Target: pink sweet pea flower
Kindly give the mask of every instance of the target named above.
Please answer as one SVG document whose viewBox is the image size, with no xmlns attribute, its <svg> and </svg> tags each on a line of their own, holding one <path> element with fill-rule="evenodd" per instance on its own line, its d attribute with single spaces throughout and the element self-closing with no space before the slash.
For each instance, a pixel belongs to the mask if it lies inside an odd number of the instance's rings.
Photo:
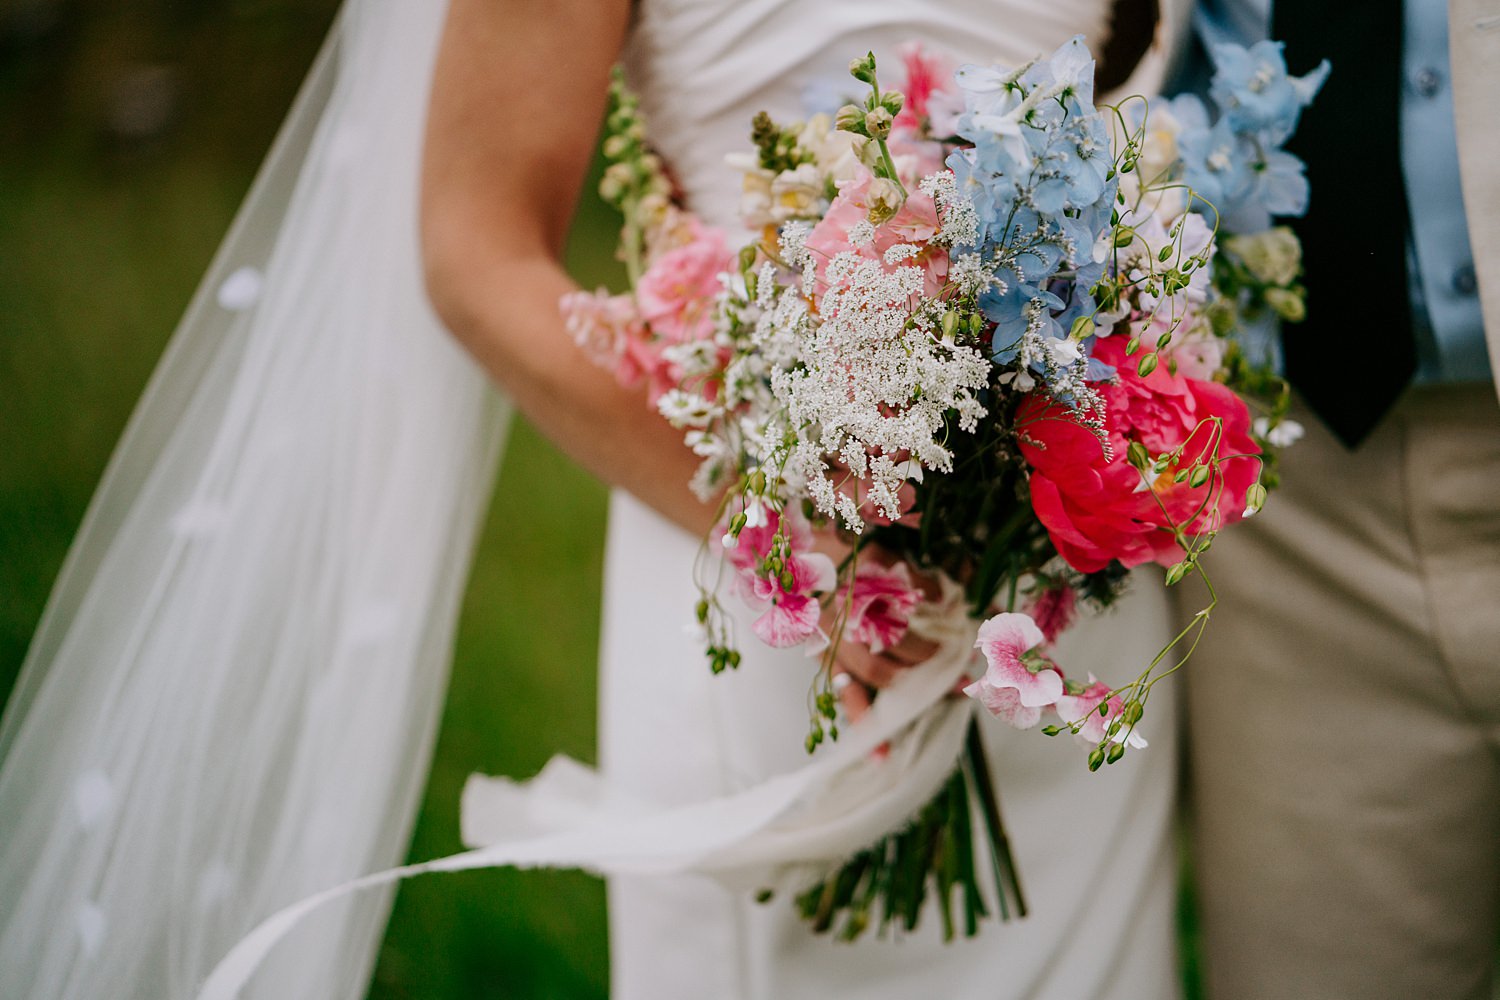
<svg viewBox="0 0 1500 1000">
<path fill-rule="evenodd" d="M 1054 643 L 1058 637 L 1070 627 L 1075 619 L 1077 608 L 1077 596 L 1073 588 L 1061 583 L 1045 586 L 1034 597 L 1027 612 L 1036 622 L 1048 644 Z"/>
<path fill-rule="evenodd" d="M 1008 612 L 994 616 L 980 626 L 975 644 L 987 661 L 987 670 L 981 678 L 964 688 L 964 693 L 980 702 L 993 714 L 1019 728 L 1028 728 L 1037 724 L 1043 708 L 1053 705 L 1063 693 L 1062 674 L 1046 660 L 1032 652 L 1044 643 L 1043 633 L 1028 615 Z"/>
<path fill-rule="evenodd" d="M 753 608 L 764 611 L 752 624 L 753 631 L 766 644 L 777 648 L 793 646 L 822 635 L 820 628 L 821 605 L 816 594 L 832 591 L 836 583 L 836 568 L 829 557 L 811 550 L 812 537 L 810 527 L 802 514 L 794 512 L 786 515 L 786 536 L 792 552 L 786 562 L 787 581 L 771 573 L 763 566 L 783 516 L 762 508 L 750 524 L 743 528 L 732 547 L 725 548 L 725 556 L 736 570 L 745 599 Z"/>
<path fill-rule="evenodd" d="M 852 587 L 841 590 L 838 600 L 849 600 L 850 608 L 844 635 L 850 639 L 867 644 L 873 653 L 878 653 L 900 642 L 908 630 L 910 616 L 921 600 L 921 593 L 914 587 L 906 564 L 900 562 L 890 568 L 862 562 L 857 568 Z"/>
<path fill-rule="evenodd" d="M 836 570 L 831 559 L 819 553 L 792 555 L 786 563 L 792 586 L 785 588 L 781 579 L 768 575 L 755 577 L 752 584 L 752 593 L 756 603 L 769 606 L 752 625 L 753 632 L 766 644 L 775 647 L 795 646 L 820 634 L 821 605 L 815 594 L 832 590 L 836 582 Z"/>
<path fill-rule="evenodd" d="M 1065 694 L 1057 700 L 1055 708 L 1060 718 L 1066 723 L 1084 721 L 1078 733 L 1079 740 L 1088 745 L 1097 745 L 1105 739 L 1110 723 L 1123 712 L 1123 700 L 1118 695 L 1110 696 L 1110 688 L 1089 674 L 1089 685 L 1077 694 Z M 1112 742 L 1123 742 L 1131 748 L 1145 748 L 1148 742 L 1123 721 Z M 1109 695 L 1106 712 L 1102 716 L 1098 710 L 1104 702 Z"/>
</svg>

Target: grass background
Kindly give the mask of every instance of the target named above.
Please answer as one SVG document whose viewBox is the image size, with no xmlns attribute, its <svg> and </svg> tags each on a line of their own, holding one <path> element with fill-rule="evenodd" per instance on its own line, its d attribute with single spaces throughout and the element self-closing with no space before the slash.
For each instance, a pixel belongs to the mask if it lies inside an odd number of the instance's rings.
<svg viewBox="0 0 1500 1000">
<path fill-rule="evenodd" d="M 245 190 L 331 20 L 336 0 L 0 0 L 0 697 L 8 693 L 55 574 L 119 432 Z M 469 772 L 530 775 L 555 751 L 594 760 L 596 646 L 605 491 L 518 421 L 466 598 L 449 696 L 431 778 L 409 856 L 416 861 L 457 851 L 458 792 Z M 602 885 L 574 873 L 478 872 L 408 882 L 400 892 L 370 994 L 373 999 L 514 997 L 592 1000 L 607 994 L 607 966 Z M 620 280 L 611 256 L 616 221 L 590 194 L 581 205 L 568 262 L 584 285 Z"/>
</svg>

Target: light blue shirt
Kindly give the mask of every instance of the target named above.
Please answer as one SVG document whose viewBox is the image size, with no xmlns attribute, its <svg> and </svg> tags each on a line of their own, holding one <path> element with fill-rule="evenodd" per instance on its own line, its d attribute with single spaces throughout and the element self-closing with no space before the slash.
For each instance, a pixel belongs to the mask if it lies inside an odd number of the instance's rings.
<svg viewBox="0 0 1500 1000">
<path fill-rule="evenodd" d="M 1410 216 L 1409 277 L 1418 360 L 1417 382 L 1489 381 L 1491 371 L 1461 190 L 1449 61 L 1447 3 L 1443 0 L 1405 0 L 1401 113 L 1402 164 Z M 1269 36 L 1271 0 L 1200 0 L 1194 17 L 1197 34 L 1207 44 L 1232 41 L 1246 46 Z M 1359 72 L 1359 66 L 1333 66 L 1333 72 Z M 1289 67 L 1295 73 L 1310 67 Z"/>
</svg>

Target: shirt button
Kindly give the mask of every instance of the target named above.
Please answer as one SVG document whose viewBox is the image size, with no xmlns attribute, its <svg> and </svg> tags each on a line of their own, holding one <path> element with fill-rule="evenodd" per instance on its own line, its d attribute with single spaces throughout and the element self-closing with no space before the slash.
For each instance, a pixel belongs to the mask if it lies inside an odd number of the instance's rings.
<svg viewBox="0 0 1500 1000">
<path fill-rule="evenodd" d="M 1452 279 L 1452 289 L 1460 295 L 1467 296 L 1475 295 L 1477 289 L 1477 276 L 1472 262 L 1459 267 L 1454 273 Z"/>
<path fill-rule="evenodd" d="M 1440 91 L 1442 87 L 1442 76 L 1437 70 L 1430 67 L 1424 67 L 1416 72 L 1413 78 L 1414 89 L 1420 97 L 1429 99 L 1435 97 Z"/>
</svg>

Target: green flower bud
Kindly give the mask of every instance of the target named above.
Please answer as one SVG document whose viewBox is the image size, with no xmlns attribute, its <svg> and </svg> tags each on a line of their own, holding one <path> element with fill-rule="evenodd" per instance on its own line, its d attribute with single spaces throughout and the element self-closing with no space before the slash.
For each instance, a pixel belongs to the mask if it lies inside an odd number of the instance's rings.
<svg viewBox="0 0 1500 1000">
<path fill-rule="evenodd" d="M 1162 247 L 1157 256 L 1159 262 L 1166 262 L 1172 255 L 1174 249 L 1173 245 L 1169 244 Z"/>
<path fill-rule="evenodd" d="M 864 123 L 865 119 L 865 110 L 854 104 L 846 104 L 836 113 L 835 126 L 837 130 L 851 132 L 860 135 L 866 135 Z"/>
<path fill-rule="evenodd" d="M 941 320 L 941 328 L 945 339 L 951 340 L 955 338 L 959 323 L 959 318 L 958 314 L 952 311 L 945 311 Z"/>
<path fill-rule="evenodd" d="M 616 134 L 608 137 L 602 145 L 602 153 L 611 160 L 618 160 L 629 150 L 631 143 L 624 135 Z"/>
<path fill-rule="evenodd" d="M 1149 453 L 1143 443 L 1136 441 L 1130 441 L 1127 451 L 1127 457 L 1130 464 L 1141 471 L 1145 471 L 1150 463 Z"/>
<path fill-rule="evenodd" d="M 1145 355 L 1141 360 L 1138 367 L 1138 374 L 1143 378 L 1148 376 L 1157 368 L 1159 359 L 1157 353 L 1153 352 Z"/>
<path fill-rule="evenodd" d="M 883 106 L 878 106 L 865 114 L 864 119 L 865 132 L 871 137 L 877 139 L 886 139 L 890 134 L 894 118 L 891 112 Z"/>
<path fill-rule="evenodd" d="M 881 105 L 887 109 L 893 116 L 899 115 L 903 108 L 905 99 L 903 94 L 897 91 L 889 91 L 881 95 Z"/>
<path fill-rule="evenodd" d="M 1185 560 L 1172 565 L 1167 572 L 1165 582 L 1167 586 L 1173 586 L 1182 580 L 1185 576 L 1190 568 L 1190 563 Z"/>
<path fill-rule="evenodd" d="M 1193 488 L 1197 488 L 1201 487 L 1207 483 L 1211 474 L 1211 468 L 1206 464 L 1194 466 L 1190 478 L 1190 484 Z"/>
<path fill-rule="evenodd" d="M 1267 488 L 1258 482 L 1251 485 L 1246 491 L 1246 503 L 1247 511 L 1251 513 L 1259 511 L 1267 500 Z"/>
<path fill-rule="evenodd" d="M 1107 753 L 1106 762 L 1112 764 L 1118 762 L 1123 756 L 1125 752 L 1125 745 L 1122 743 L 1113 743 Z"/>
<path fill-rule="evenodd" d="M 1104 762 L 1105 756 L 1103 751 L 1096 747 L 1090 753 L 1088 757 L 1088 766 L 1090 771 L 1098 771 Z"/>
<path fill-rule="evenodd" d="M 849 67 L 850 75 L 861 82 L 869 84 L 874 82 L 876 77 L 876 62 L 872 52 L 867 52 L 867 56 L 851 60 Z"/>
</svg>

